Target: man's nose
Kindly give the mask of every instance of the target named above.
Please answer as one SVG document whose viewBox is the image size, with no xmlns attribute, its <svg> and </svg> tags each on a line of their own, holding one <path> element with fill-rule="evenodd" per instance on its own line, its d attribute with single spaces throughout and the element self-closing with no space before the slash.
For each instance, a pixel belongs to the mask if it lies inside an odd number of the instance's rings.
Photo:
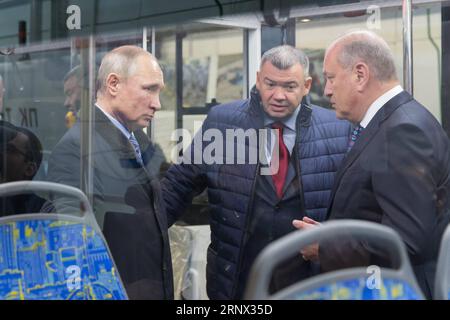
<svg viewBox="0 0 450 320">
<path fill-rule="evenodd" d="M 326 81 L 324 91 L 324 95 L 325 95 L 330 98 L 332 96 L 332 92 L 331 87 L 329 84 L 329 81 Z"/>
<path fill-rule="evenodd" d="M 283 88 L 279 86 L 275 87 L 273 97 L 273 98 L 277 100 L 284 100 L 286 96 Z"/>
<path fill-rule="evenodd" d="M 158 94 L 153 100 L 151 106 L 151 107 L 157 111 L 161 109 L 161 107 L 160 98 Z"/>
</svg>

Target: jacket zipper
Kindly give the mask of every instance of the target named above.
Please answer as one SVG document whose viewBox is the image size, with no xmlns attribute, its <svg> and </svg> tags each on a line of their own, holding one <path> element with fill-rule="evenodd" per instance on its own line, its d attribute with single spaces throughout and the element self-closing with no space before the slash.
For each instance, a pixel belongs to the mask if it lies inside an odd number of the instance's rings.
<svg viewBox="0 0 450 320">
<path fill-rule="evenodd" d="M 255 191 L 257 179 L 257 175 L 260 169 L 260 164 L 259 159 L 256 168 L 250 196 L 250 200 L 249 205 L 247 211 L 247 215 L 245 225 L 244 234 L 242 237 L 240 245 L 240 250 L 238 262 L 238 267 L 235 273 L 235 279 L 231 295 L 231 299 L 235 299 L 235 296 L 238 284 L 240 271 L 242 267 L 244 250 L 244 246 L 248 239 L 248 228 L 250 220 L 252 214 L 254 198 Z"/>
</svg>

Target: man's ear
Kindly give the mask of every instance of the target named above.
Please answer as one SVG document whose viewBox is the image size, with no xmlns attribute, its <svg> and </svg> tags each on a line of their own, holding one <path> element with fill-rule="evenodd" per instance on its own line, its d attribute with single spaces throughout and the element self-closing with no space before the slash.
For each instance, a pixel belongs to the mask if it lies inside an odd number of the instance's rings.
<svg viewBox="0 0 450 320">
<path fill-rule="evenodd" d="M 106 80 L 106 89 L 109 94 L 113 96 L 116 96 L 119 89 L 120 84 L 120 80 L 119 76 L 115 73 L 109 73 Z"/>
<path fill-rule="evenodd" d="M 353 69 L 354 77 L 358 91 L 363 91 L 366 87 L 368 84 L 370 76 L 370 72 L 369 68 L 367 64 L 363 62 L 358 62 L 354 67 Z"/>
<path fill-rule="evenodd" d="M 24 175 L 27 176 L 25 177 L 31 180 L 37 172 L 38 168 L 35 162 L 33 161 L 27 161 L 26 167 L 24 171 Z"/>
<path fill-rule="evenodd" d="M 305 80 L 304 87 L 304 95 L 306 96 L 310 91 L 312 82 L 312 78 L 311 77 L 307 77 Z"/>
</svg>

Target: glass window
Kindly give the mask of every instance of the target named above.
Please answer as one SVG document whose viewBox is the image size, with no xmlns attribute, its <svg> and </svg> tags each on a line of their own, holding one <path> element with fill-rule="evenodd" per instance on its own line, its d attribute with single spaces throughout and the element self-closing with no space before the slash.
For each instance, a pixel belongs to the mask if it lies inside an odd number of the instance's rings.
<svg viewBox="0 0 450 320">
<path fill-rule="evenodd" d="M 69 72 L 81 63 L 81 45 L 86 39 L 73 39 L 35 46 L 22 47 L 4 51 L 5 55 L 0 55 L 0 74 L 3 79 L 3 94 L 2 119 L 16 126 L 28 129 L 38 137 L 42 145 L 44 155 L 40 169 L 34 179 L 44 179 L 47 172 L 48 159 L 52 151 L 69 127 L 73 126 L 68 117 L 68 111 L 79 111 L 81 96 L 84 87 L 88 91 L 88 84 L 83 85 L 82 80 L 75 77 L 67 77 Z M 129 44 L 142 45 L 142 34 L 128 33 L 111 36 L 105 35 L 97 38 L 96 45 L 96 69 L 105 53 L 113 48 L 123 44 Z"/>
<path fill-rule="evenodd" d="M 24 3 L 24 4 L 12 6 L 6 6 L 3 8 L 1 8 L 0 31 L 0 47 L 7 46 L 11 46 L 11 44 L 19 44 L 18 37 L 19 27 L 19 23 L 22 23 L 22 28 L 25 27 L 25 36 L 29 36 L 30 20 L 30 4 Z"/>
<path fill-rule="evenodd" d="M 242 98 L 244 85 L 243 80 L 244 69 L 243 40 L 243 30 L 239 28 L 223 27 L 217 27 L 205 24 L 188 24 L 181 26 L 156 29 L 156 55 L 163 69 L 164 74 L 165 88 L 161 94 L 162 110 L 158 111 L 155 120 L 152 124 L 153 128 L 152 138 L 163 150 L 166 159 L 171 159 L 171 153 L 177 141 L 171 141 L 171 136 L 175 129 L 180 128 L 187 129 L 192 137 L 195 133 L 195 128 L 199 128 L 209 109 L 206 105 L 227 102 Z M 178 64 L 182 66 L 182 90 L 177 91 L 177 68 Z M 177 61 L 177 41 L 179 41 L 178 47 L 183 49 Z M 182 105 L 176 105 L 181 101 Z M 192 108 L 196 109 L 195 114 Z M 177 98 L 177 94 L 182 94 Z"/>
<path fill-rule="evenodd" d="M 4 96 L 3 100 L 2 119 L 16 126 L 30 130 L 38 137 L 42 145 L 43 153 L 43 158 L 40 170 L 35 176 L 35 180 L 44 178 L 47 170 L 47 161 L 51 151 L 62 136 L 66 130 L 65 122 L 64 93 L 64 85 L 62 80 L 65 74 L 70 68 L 70 51 L 69 42 L 65 42 L 60 49 L 39 51 L 18 50 L 11 50 L 8 55 L 0 56 L 0 74 L 3 78 Z"/>
<path fill-rule="evenodd" d="M 243 75 L 243 37 L 242 30 L 224 29 L 208 31 L 205 30 L 187 34 L 183 41 L 183 107 L 203 106 L 215 99 L 220 102 L 225 102 L 241 98 L 243 87 L 242 83 Z"/>
<path fill-rule="evenodd" d="M 311 75 L 313 79 L 311 94 L 312 102 L 324 106 L 329 106 L 327 99 L 323 97 L 324 80 L 322 74 L 322 65 L 325 49 L 336 37 L 352 29 L 371 29 L 386 40 L 394 53 L 399 80 L 403 84 L 403 33 L 402 10 L 401 6 L 386 8 L 375 8 L 364 11 L 346 12 L 308 17 L 298 17 L 296 21 L 296 45 L 307 53 L 311 61 Z M 431 4 L 413 7 L 413 57 L 414 95 L 417 100 L 425 105 L 440 122 L 441 120 L 440 87 L 441 35 L 441 4 Z"/>
</svg>

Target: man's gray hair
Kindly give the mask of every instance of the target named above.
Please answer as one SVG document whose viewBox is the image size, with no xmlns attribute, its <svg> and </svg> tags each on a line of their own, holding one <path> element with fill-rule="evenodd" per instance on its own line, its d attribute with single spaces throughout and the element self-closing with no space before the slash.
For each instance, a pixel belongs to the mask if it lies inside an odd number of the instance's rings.
<svg viewBox="0 0 450 320">
<path fill-rule="evenodd" d="M 357 31 L 353 31 L 345 34 L 334 41 L 330 48 L 338 44 L 341 48 L 338 55 L 337 60 L 342 67 L 347 69 L 353 67 L 356 63 L 361 61 L 367 64 L 377 80 L 383 81 L 397 80 L 397 76 L 393 54 L 385 40 L 373 32 L 365 30 L 361 30 Z"/>
<path fill-rule="evenodd" d="M 262 67 L 265 62 L 270 62 L 272 65 L 281 70 L 285 70 L 289 68 L 298 63 L 303 67 L 304 75 L 305 78 L 309 76 L 309 60 L 306 54 L 301 50 L 296 48 L 289 45 L 283 45 L 272 48 L 264 53 L 261 59 L 260 68 Z"/>
<path fill-rule="evenodd" d="M 136 46 L 126 45 L 114 49 L 106 54 L 103 58 L 100 66 L 98 72 L 97 81 L 97 85 L 98 91 L 103 92 L 106 82 L 108 75 L 112 73 L 115 73 L 126 78 L 132 75 L 136 72 L 136 66 L 137 58 L 142 55 L 147 55 L 151 57 L 156 61 L 156 59 L 148 52 L 141 48 Z"/>
</svg>

